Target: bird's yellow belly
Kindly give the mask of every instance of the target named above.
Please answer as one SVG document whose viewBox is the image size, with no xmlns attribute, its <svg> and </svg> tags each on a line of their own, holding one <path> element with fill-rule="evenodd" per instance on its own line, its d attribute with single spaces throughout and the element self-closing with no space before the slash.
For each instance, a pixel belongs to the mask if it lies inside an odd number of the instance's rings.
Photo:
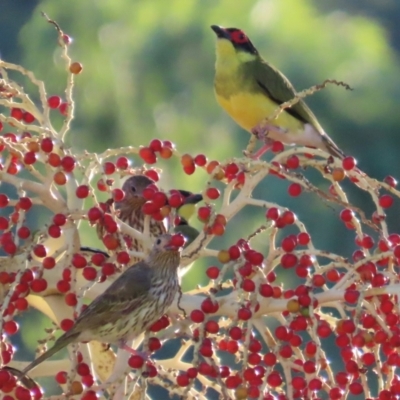
<svg viewBox="0 0 400 400">
<path fill-rule="evenodd" d="M 226 98 L 216 94 L 217 99 L 219 103 L 225 110 L 241 127 L 250 132 L 255 127 L 265 119 L 271 116 L 278 108 L 277 104 L 264 95 L 260 94 L 254 94 L 242 92 Z M 292 133 L 297 133 L 304 129 L 303 123 L 295 118 L 284 110 L 276 119 L 270 121 L 271 125 L 278 126 Z"/>
</svg>

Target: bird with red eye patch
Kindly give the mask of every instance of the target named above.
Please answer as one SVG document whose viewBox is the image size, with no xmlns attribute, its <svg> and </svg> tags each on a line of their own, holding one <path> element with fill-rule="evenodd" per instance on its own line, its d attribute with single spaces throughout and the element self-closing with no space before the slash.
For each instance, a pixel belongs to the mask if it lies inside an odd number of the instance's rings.
<svg viewBox="0 0 400 400">
<path fill-rule="evenodd" d="M 283 110 L 274 120 L 265 121 L 278 110 L 280 105 L 296 97 L 296 91 L 288 79 L 276 68 L 264 60 L 245 33 L 241 30 L 236 28 L 227 28 L 214 25 L 210 26 L 217 36 L 215 74 L 214 87 L 217 100 L 222 107 L 241 127 L 264 141 L 264 145 L 251 157 L 258 158 L 268 150 L 274 141 L 278 141 L 288 144 L 318 148 L 340 159 L 344 158 L 344 153 L 325 132 L 311 110 L 303 100 L 299 100 L 296 104 Z"/>
</svg>

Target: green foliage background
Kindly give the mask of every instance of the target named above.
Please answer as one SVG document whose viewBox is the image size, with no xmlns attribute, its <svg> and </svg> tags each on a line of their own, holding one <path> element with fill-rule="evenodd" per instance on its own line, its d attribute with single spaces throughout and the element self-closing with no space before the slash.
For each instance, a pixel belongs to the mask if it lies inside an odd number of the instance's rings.
<svg viewBox="0 0 400 400">
<path fill-rule="evenodd" d="M 63 95 L 65 73 L 54 30 L 40 15 L 41 10 L 58 22 L 64 31 L 74 38 L 70 53 L 73 59 L 84 64 L 84 71 L 76 80 L 76 116 L 69 137 L 69 144 L 76 149 L 101 152 L 110 147 L 147 144 L 154 137 L 172 140 L 181 152 L 204 153 L 211 159 L 223 160 L 241 156 L 241 151 L 247 143 L 248 135 L 232 122 L 216 104 L 212 87 L 214 63 L 214 35 L 209 26 L 213 24 L 240 27 L 247 33 L 265 58 L 280 68 L 300 90 L 329 78 L 347 81 L 355 90 L 351 92 L 331 86 L 307 100 L 326 130 L 345 152 L 358 158 L 360 169 L 381 180 L 388 174 L 398 176 L 400 139 L 399 126 L 400 75 L 399 71 L 400 5 L 396 0 L 347 1 L 327 0 L 323 2 L 308 0 L 242 0 L 233 4 L 231 0 L 84 0 L 19 0 L 2 0 L 0 19 L 0 54 L 3 59 L 23 64 L 46 82 L 49 94 Z M 338 211 L 333 210 L 312 194 L 305 194 L 294 201 L 286 196 L 287 183 L 269 177 L 254 194 L 293 208 L 300 218 L 306 222 L 311 234 L 318 232 L 315 245 L 350 256 L 354 248 L 353 235 L 344 229 L 337 217 Z M 163 179 L 164 186 L 202 191 L 207 176 L 201 171 L 190 177 L 184 175 L 176 162 Z M 248 210 L 236 218 L 222 243 L 228 244 L 249 232 L 262 221 L 263 213 Z M 347 185 L 351 202 L 361 206 L 369 213 L 373 211 L 368 197 Z M 204 265 L 194 269 L 184 281 L 186 289 L 204 281 Z M 88 245 L 98 244 L 92 229 L 87 227 L 84 235 Z M 389 224 L 394 230 L 398 224 L 398 216 L 389 214 Z"/>
</svg>

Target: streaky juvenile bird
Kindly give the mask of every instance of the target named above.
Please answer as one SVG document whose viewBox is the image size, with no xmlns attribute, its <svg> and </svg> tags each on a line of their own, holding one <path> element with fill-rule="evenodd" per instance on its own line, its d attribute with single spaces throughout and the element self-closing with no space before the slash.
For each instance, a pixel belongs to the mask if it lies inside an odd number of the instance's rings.
<svg viewBox="0 0 400 400">
<path fill-rule="evenodd" d="M 143 232 L 145 216 L 141 209 L 146 201 L 143 195 L 143 191 L 150 185 L 156 182 L 144 175 L 135 175 L 128 178 L 123 184 L 122 189 L 125 194 L 124 199 L 114 204 L 118 216 L 121 220 L 140 232 Z M 182 206 L 178 208 L 177 213 L 181 218 L 180 224 L 174 228 L 174 233 L 181 233 L 189 239 L 189 244 L 199 233 L 196 229 L 190 226 L 188 222 L 195 212 L 195 204 L 203 199 L 202 194 L 194 194 L 188 191 L 182 190 L 178 190 L 182 196 L 183 200 Z M 166 232 L 166 224 L 162 221 L 157 221 L 150 218 L 150 236 L 154 238 Z M 131 250 L 140 252 L 144 250 L 141 242 L 134 238 L 126 238 Z M 102 238 L 104 234 L 104 227 L 98 223 L 97 230 L 99 238 Z"/>
<path fill-rule="evenodd" d="M 123 200 L 115 203 L 115 208 L 120 219 L 131 227 L 143 233 L 144 229 L 145 214 L 141 210 L 146 200 L 143 196 L 143 191 L 150 185 L 155 183 L 153 180 L 144 175 L 134 175 L 127 179 L 122 186 L 125 196 Z M 154 238 L 166 232 L 166 227 L 163 221 L 157 221 L 151 218 L 149 224 L 149 232 L 151 237 Z M 129 247 L 133 250 L 140 252 L 144 250 L 141 242 L 133 237 Z"/>
<path fill-rule="evenodd" d="M 71 329 L 58 338 L 53 346 L 22 370 L 20 376 L 24 376 L 31 370 L 69 344 L 94 340 L 107 343 L 116 343 L 119 347 L 135 353 L 136 352 L 125 344 L 146 330 L 166 312 L 172 303 L 179 287 L 177 271 L 180 263 L 180 254 L 181 248 L 177 246 L 173 235 L 163 234 L 157 238 L 151 251 L 146 259 L 133 265 L 126 270 L 100 295 L 82 312 Z"/>
<path fill-rule="evenodd" d="M 265 140 L 265 146 L 256 153 L 259 158 L 271 145 L 271 141 L 280 141 L 287 144 L 291 144 L 314 147 L 321 149 L 336 157 L 344 158 L 344 153 L 325 132 L 311 110 L 303 100 L 299 100 L 296 104 L 280 113 L 276 119 L 269 121 L 266 125 L 262 125 L 263 121 L 274 113 L 282 103 L 294 99 L 296 92 L 289 80 L 279 70 L 263 59 L 250 40 L 242 30 L 235 28 L 225 28 L 220 26 L 212 25 L 211 27 L 217 36 L 216 55 L 216 70 L 214 84 L 217 101 L 234 120 L 244 129 Z"/>
</svg>

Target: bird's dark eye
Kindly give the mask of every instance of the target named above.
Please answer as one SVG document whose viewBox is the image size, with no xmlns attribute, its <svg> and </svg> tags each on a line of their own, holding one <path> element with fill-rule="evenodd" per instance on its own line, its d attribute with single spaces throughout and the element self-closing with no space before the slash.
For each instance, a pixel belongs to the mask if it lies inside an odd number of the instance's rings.
<svg viewBox="0 0 400 400">
<path fill-rule="evenodd" d="M 235 31 L 231 33 L 231 38 L 234 43 L 241 44 L 246 43 L 248 40 L 246 35 L 241 31 Z"/>
<path fill-rule="evenodd" d="M 157 239 L 156 241 L 156 245 L 160 245 L 161 243 L 161 239 Z"/>
<path fill-rule="evenodd" d="M 137 187 L 133 186 L 132 185 L 131 190 L 134 194 L 136 192 L 136 188 Z"/>
</svg>

